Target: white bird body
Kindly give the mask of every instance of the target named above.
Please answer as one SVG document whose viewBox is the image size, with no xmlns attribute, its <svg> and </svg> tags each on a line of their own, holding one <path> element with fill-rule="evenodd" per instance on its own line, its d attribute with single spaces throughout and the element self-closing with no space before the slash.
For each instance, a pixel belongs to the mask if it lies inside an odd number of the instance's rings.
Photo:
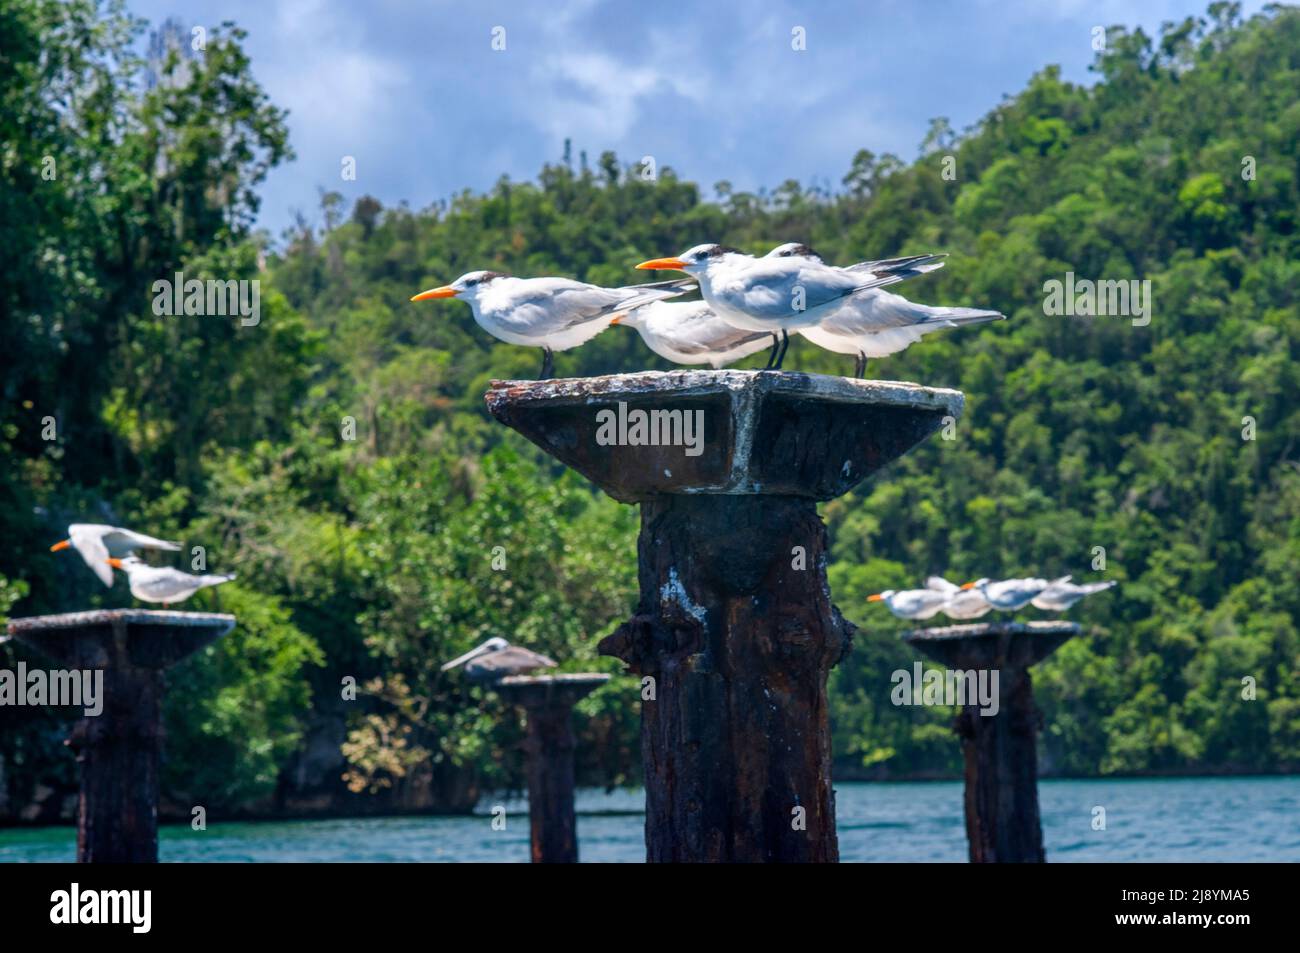
<svg viewBox="0 0 1300 953">
<path fill-rule="evenodd" d="M 979 589 L 994 608 L 1003 611 L 1013 611 L 1023 608 L 1052 583 L 1042 578 L 1018 578 L 998 581 L 984 579 L 977 581 L 975 587 Z"/>
<path fill-rule="evenodd" d="M 953 593 L 949 593 L 947 599 L 942 608 L 943 612 L 951 618 L 959 620 L 966 620 L 979 618 L 991 611 L 993 607 L 978 588 L 973 587 L 964 587 Z"/>
<path fill-rule="evenodd" d="M 182 602 L 201 589 L 222 584 L 237 578 L 234 574 L 225 575 L 219 574 L 194 575 L 169 567 L 154 567 L 133 556 L 111 560 L 110 564 L 126 572 L 131 594 L 140 601 L 168 604 Z"/>
<path fill-rule="evenodd" d="M 705 301 L 678 302 L 674 301 L 657 301 L 643 306 L 612 322 L 635 328 L 644 342 L 653 352 L 674 363 L 684 365 L 708 364 L 716 369 L 768 348 L 772 343 L 771 333 L 747 331 L 735 327 L 719 318 Z"/>
<path fill-rule="evenodd" d="M 949 594 L 939 590 L 925 588 L 921 589 L 897 591 L 890 590 L 868 597 L 868 601 L 881 601 L 895 617 L 918 620 L 930 618 L 939 612 L 950 598 Z"/>
<path fill-rule="evenodd" d="M 1071 577 L 1067 576 L 1055 581 L 1033 598 L 1031 603 L 1034 607 L 1047 611 L 1063 611 L 1068 609 L 1081 599 L 1089 595 L 1106 590 L 1116 585 L 1115 581 L 1092 583 L 1079 585 L 1069 582 Z"/>
<path fill-rule="evenodd" d="M 563 351 L 579 346 L 604 330 L 615 316 L 653 301 L 679 295 L 691 289 L 694 284 L 682 280 L 616 288 L 607 288 L 560 277 L 519 278 L 488 271 L 477 271 L 463 275 L 450 284 L 413 296 L 412 301 L 458 296 L 469 304 L 476 323 L 494 337 L 511 344 L 539 347 L 552 351 Z"/>
<path fill-rule="evenodd" d="M 70 547 L 74 548 L 107 588 L 113 586 L 113 573 L 107 559 L 130 556 L 138 549 L 152 549 L 164 551 L 180 551 L 180 543 L 160 539 L 127 529 L 103 524 L 71 524 L 68 528 L 68 538 L 51 546 L 51 552 Z"/>
<path fill-rule="evenodd" d="M 442 665 L 441 670 L 445 672 L 461 665 L 465 665 L 466 677 L 472 681 L 495 682 L 507 676 L 525 674 L 543 668 L 553 668 L 558 664 L 549 657 L 520 646 L 513 646 L 505 638 L 493 637 L 461 656 Z"/>
</svg>

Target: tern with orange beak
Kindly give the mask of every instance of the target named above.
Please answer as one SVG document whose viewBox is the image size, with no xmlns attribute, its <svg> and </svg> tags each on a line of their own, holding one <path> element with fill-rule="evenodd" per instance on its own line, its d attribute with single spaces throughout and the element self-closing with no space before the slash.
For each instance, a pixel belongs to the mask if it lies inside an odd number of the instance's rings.
<svg viewBox="0 0 1300 953">
<path fill-rule="evenodd" d="M 151 549 L 165 551 L 180 551 L 180 543 L 163 540 L 123 528 L 100 524 L 71 524 L 68 528 L 68 538 L 50 546 L 51 552 L 57 552 L 71 547 L 79 553 L 86 564 L 100 579 L 106 587 L 113 587 L 113 574 L 107 563 L 108 559 L 130 556 L 138 549 Z"/>
<path fill-rule="evenodd" d="M 543 348 L 544 358 L 540 380 L 553 376 L 553 352 L 567 350 L 583 344 L 610 326 L 611 320 L 645 304 L 682 294 L 694 287 L 694 281 L 678 280 L 615 288 L 605 288 L 565 278 L 551 277 L 523 279 L 492 271 L 474 271 L 461 276 L 450 284 L 434 288 L 413 296 L 412 301 L 457 297 L 468 303 L 477 324 L 497 339 L 513 344 Z"/>
<path fill-rule="evenodd" d="M 901 296 L 883 290 L 883 285 L 851 296 L 842 306 L 813 326 L 800 329 L 799 333 L 820 347 L 833 352 L 855 355 L 855 377 L 863 378 L 868 360 L 898 353 L 933 331 L 1005 319 L 1000 312 L 960 307 L 935 307 L 916 304 Z M 940 255 L 923 255 L 882 261 L 863 262 L 840 270 L 855 274 L 866 272 L 881 277 L 887 285 L 943 267 Z M 821 257 L 806 245 L 789 243 L 772 250 L 766 257 L 802 258 L 821 263 Z"/>
<path fill-rule="evenodd" d="M 219 585 L 237 578 L 234 574 L 225 575 L 219 574 L 192 575 L 170 567 L 152 567 L 133 555 L 122 558 L 109 558 L 105 562 L 114 568 L 121 569 L 127 574 L 130 591 L 135 598 L 147 602 L 162 603 L 165 607 L 185 600 L 201 589 Z"/>
<path fill-rule="evenodd" d="M 703 298 L 716 315 L 730 325 L 742 330 L 781 335 L 768 366 L 780 370 L 789 341 L 789 332 L 816 325 L 853 295 L 890 282 L 889 276 L 838 270 L 811 259 L 800 257 L 755 258 L 727 246 L 711 243 L 694 246 L 677 257 L 652 259 L 638 264 L 637 269 L 680 270 L 698 280 Z"/>
<path fill-rule="evenodd" d="M 868 596 L 867 602 L 882 602 L 896 617 L 913 620 L 924 620 L 932 617 L 940 611 L 958 588 L 939 577 L 930 577 L 926 582 L 926 588 L 913 590 L 888 590 Z"/>
<path fill-rule="evenodd" d="M 993 607 L 978 586 L 984 579 L 962 585 L 958 591 L 951 593 L 941 610 L 952 619 L 966 620 L 979 618 L 991 611 Z"/>
</svg>

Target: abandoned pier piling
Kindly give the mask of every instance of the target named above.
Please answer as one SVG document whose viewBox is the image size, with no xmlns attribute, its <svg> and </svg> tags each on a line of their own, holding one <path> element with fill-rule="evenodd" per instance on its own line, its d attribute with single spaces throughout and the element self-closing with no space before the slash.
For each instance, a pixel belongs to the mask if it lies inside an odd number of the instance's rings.
<svg viewBox="0 0 1300 953">
<path fill-rule="evenodd" d="M 506 677 L 495 686 L 500 696 L 524 709 L 526 720 L 525 756 L 530 819 L 530 855 L 533 863 L 576 863 L 578 859 L 574 789 L 574 735 L 572 725 L 572 710 L 579 701 L 608 681 L 609 675 L 590 673 L 533 676 L 523 675 Z"/>
<path fill-rule="evenodd" d="M 165 689 L 164 671 L 210 644 L 235 627 L 235 616 L 223 614 L 148 610 L 104 610 L 13 619 L 8 623 L 9 636 L 68 670 L 103 671 L 101 713 L 80 716 L 66 741 L 75 753 L 80 771 L 77 861 L 97 863 L 150 863 L 158 860 L 157 812 L 159 795 L 159 763 L 162 743 L 161 704 Z"/>
<path fill-rule="evenodd" d="M 958 625 L 917 630 L 903 635 L 905 641 L 950 670 L 998 673 L 998 699 L 987 715 L 974 705 L 964 705 L 953 726 L 961 741 L 965 768 L 964 809 L 971 863 L 1045 862 L 1037 789 L 1037 737 L 1042 717 L 1034 702 L 1029 667 L 1041 661 L 1082 630 L 1071 622 L 1038 621 Z"/>
<path fill-rule="evenodd" d="M 642 681 L 642 744 L 647 800 L 646 837 L 648 861 L 837 861 L 826 684 L 829 671 L 850 649 L 853 628 L 833 605 L 826 577 L 826 532 L 815 505 L 842 495 L 961 413 L 961 393 L 900 382 L 868 381 L 784 372 L 682 371 L 529 382 L 495 381 L 486 395 L 489 412 L 620 501 L 642 505 L 638 553 L 640 598 L 634 616 L 600 644 L 602 654 L 619 657 Z"/>
</svg>

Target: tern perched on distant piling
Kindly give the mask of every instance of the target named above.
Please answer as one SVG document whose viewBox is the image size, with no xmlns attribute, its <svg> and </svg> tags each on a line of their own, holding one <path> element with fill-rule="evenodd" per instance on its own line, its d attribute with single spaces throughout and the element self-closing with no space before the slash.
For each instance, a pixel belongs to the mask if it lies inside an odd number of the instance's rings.
<svg viewBox="0 0 1300 953">
<path fill-rule="evenodd" d="M 702 296 L 717 316 L 738 329 L 780 334 L 780 343 L 774 346 L 771 368 L 780 369 L 789 341 L 789 332 L 816 325 L 857 293 L 892 282 L 897 276 L 833 269 L 823 263 L 800 257 L 756 258 L 717 243 L 696 245 L 676 257 L 650 259 L 635 266 L 639 269 L 680 270 L 698 280 Z"/>
<path fill-rule="evenodd" d="M 887 590 L 867 597 L 867 602 L 882 602 L 894 616 L 905 619 L 920 620 L 931 618 L 941 610 L 950 597 L 950 593 L 939 589 L 925 588 L 913 590 Z"/>
<path fill-rule="evenodd" d="M 180 543 L 160 539 L 124 528 L 101 524 L 71 524 L 68 528 L 68 538 L 52 545 L 49 551 L 56 552 L 72 547 L 79 553 L 86 564 L 98 577 L 106 587 L 112 587 L 114 580 L 112 569 L 108 565 L 109 559 L 131 556 L 138 549 L 151 549 L 165 551 L 181 551 Z"/>
<path fill-rule="evenodd" d="M 987 578 L 982 578 L 968 585 L 979 590 L 994 608 L 1003 611 L 1015 611 L 1027 605 L 1052 583 L 1042 578 L 1023 578 L 994 581 Z M 1068 581 L 1068 576 L 1055 582 Z"/>
<path fill-rule="evenodd" d="M 679 302 L 673 301 L 657 301 L 636 309 L 621 317 L 614 317 L 610 323 L 633 327 L 650 350 L 675 364 L 686 365 L 707 364 L 717 369 L 768 348 L 772 343 L 772 334 L 738 329 L 719 318 L 704 301 Z"/>
<path fill-rule="evenodd" d="M 166 606 L 184 601 L 201 589 L 215 586 L 234 580 L 235 574 L 215 574 L 193 575 L 171 567 L 152 567 L 133 555 L 120 559 L 112 558 L 105 560 L 110 566 L 123 570 L 127 575 L 131 594 L 140 601 L 160 603 Z"/>
<path fill-rule="evenodd" d="M 615 288 L 605 288 L 566 278 L 548 277 L 524 279 L 497 272 L 480 270 L 465 274 L 449 284 L 433 288 L 413 296 L 411 301 L 458 297 L 469 303 L 475 321 L 491 335 L 508 343 L 542 348 L 545 356 L 539 380 L 553 376 L 553 352 L 567 350 L 585 343 L 610 325 L 611 319 L 650 302 L 683 294 L 694 287 L 694 281 L 678 280 Z"/>
<path fill-rule="evenodd" d="M 1048 611 L 1064 611 L 1086 596 L 1106 590 L 1116 585 L 1115 581 L 1092 583 L 1078 585 L 1070 582 L 1071 576 L 1066 576 L 1055 581 L 1033 598 L 1031 603 L 1034 607 Z"/>
<path fill-rule="evenodd" d="M 445 672 L 464 664 L 467 679 L 480 682 L 495 682 L 507 676 L 526 674 L 544 668 L 556 667 L 557 663 L 549 657 L 525 648 L 511 645 L 505 638 L 493 637 L 466 653 L 442 665 L 441 670 Z"/>
<path fill-rule="evenodd" d="M 903 297 L 883 290 L 884 285 L 942 268 L 939 255 L 923 255 L 877 262 L 865 262 L 839 270 L 852 274 L 868 272 L 892 279 L 879 286 L 851 296 L 843 305 L 814 326 L 801 328 L 798 332 L 818 346 L 830 351 L 856 356 L 855 376 L 861 378 L 865 375 L 867 360 L 898 353 L 933 331 L 1005 319 L 1001 312 L 960 307 L 933 307 L 914 303 Z M 788 243 L 770 251 L 767 257 L 799 259 L 821 263 L 821 257 L 807 245 Z"/>
</svg>

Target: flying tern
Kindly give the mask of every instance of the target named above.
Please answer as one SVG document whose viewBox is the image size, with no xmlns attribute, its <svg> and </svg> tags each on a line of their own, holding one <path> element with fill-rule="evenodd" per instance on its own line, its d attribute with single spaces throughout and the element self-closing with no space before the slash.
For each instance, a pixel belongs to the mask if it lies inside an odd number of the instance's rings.
<svg viewBox="0 0 1300 953">
<path fill-rule="evenodd" d="M 825 350 L 856 356 L 855 377 L 864 377 L 868 358 L 884 357 L 903 350 L 927 334 L 938 330 L 1005 319 L 1000 312 L 958 307 L 935 307 L 917 304 L 899 295 L 882 290 L 883 285 L 851 296 L 842 306 L 813 326 L 799 329 L 803 336 Z M 854 275 L 863 271 L 898 280 L 905 276 L 927 273 L 943 266 L 935 254 L 875 262 L 864 262 L 841 270 Z M 806 245 L 789 243 L 772 250 L 767 257 L 782 257 L 821 262 L 820 256 Z"/>
<path fill-rule="evenodd" d="M 179 551 L 181 547 L 179 543 L 156 538 L 124 528 L 100 524 L 71 524 L 68 528 L 68 538 L 52 545 L 49 550 L 56 552 L 72 547 L 79 553 L 86 564 L 96 574 L 106 587 L 113 587 L 113 573 L 107 562 L 110 557 L 117 558 L 131 555 L 138 549 L 152 549 L 166 551 Z"/>
<path fill-rule="evenodd" d="M 458 297 L 469 303 L 476 323 L 493 336 L 508 343 L 543 348 L 544 356 L 541 380 L 553 375 L 553 352 L 571 349 L 586 342 L 609 326 L 612 318 L 650 302 L 679 295 L 695 287 L 692 281 L 678 280 L 615 288 L 605 288 L 565 278 L 551 277 L 523 279 L 491 271 L 474 271 L 461 276 L 449 284 L 430 289 L 412 297 L 412 301 Z"/>
<path fill-rule="evenodd" d="M 225 575 L 219 574 L 192 575 L 171 567 L 152 567 L 133 555 L 122 558 L 108 558 L 106 563 L 127 573 L 130 593 L 140 601 L 161 603 L 165 606 L 184 601 L 201 589 L 222 584 L 237 578 L 234 574 Z"/>
<path fill-rule="evenodd" d="M 467 653 L 440 666 L 442 671 L 448 671 L 461 665 L 465 666 L 466 675 L 471 681 L 494 682 L 507 676 L 525 674 L 543 668 L 553 668 L 558 664 L 549 657 L 525 648 L 511 645 L 505 638 L 492 637 Z"/>
<path fill-rule="evenodd" d="M 779 370 L 788 347 L 789 331 L 814 326 L 857 293 L 892 282 L 893 275 L 838 270 L 811 259 L 796 257 L 754 258 L 727 246 L 711 243 L 694 246 L 676 257 L 650 259 L 635 266 L 639 269 L 681 270 L 698 281 L 703 298 L 718 317 L 739 329 L 781 335 L 769 366 Z"/>
<path fill-rule="evenodd" d="M 773 342 L 771 333 L 740 330 L 720 319 L 704 301 L 681 302 L 656 300 L 610 322 L 635 328 L 644 342 L 652 351 L 675 364 L 688 365 L 708 364 L 716 369 L 766 349 Z"/>
</svg>

